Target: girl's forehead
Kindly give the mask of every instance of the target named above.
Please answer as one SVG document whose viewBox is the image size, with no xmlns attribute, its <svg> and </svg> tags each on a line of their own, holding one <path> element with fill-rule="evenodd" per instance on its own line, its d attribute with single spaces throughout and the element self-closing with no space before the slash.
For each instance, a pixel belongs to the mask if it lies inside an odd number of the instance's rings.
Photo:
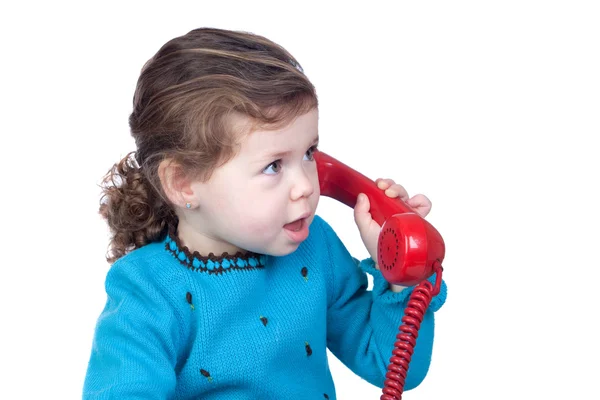
<svg viewBox="0 0 600 400">
<path fill-rule="evenodd" d="M 242 137 L 240 141 L 241 149 L 241 153 L 248 153 L 249 155 L 266 157 L 276 155 L 270 153 L 277 152 L 291 151 L 301 147 L 310 146 L 318 137 L 318 112 L 314 110 L 298 117 L 287 125 L 279 128 L 271 129 L 256 129 L 251 131 Z"/>
</svg>

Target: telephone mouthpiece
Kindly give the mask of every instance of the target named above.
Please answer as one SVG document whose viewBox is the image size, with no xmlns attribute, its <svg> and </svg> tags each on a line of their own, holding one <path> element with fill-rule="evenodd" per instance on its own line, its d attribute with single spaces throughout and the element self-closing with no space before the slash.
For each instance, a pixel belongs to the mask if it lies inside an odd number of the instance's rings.
<svg viewBox="0 0 600 400">
<path fill-rule="evenodd" d="M 441 265 L 445 254 L 445 244 L 439 232 L 428 222 L 415 213 L 399 213 L 386 220 L 382 226 L 378 241 L 378 264 L 385 279 L 392 284 L 407 286 L 412 286 L 417 284 L 434 273 L 437 266 Z"/>
</svg>

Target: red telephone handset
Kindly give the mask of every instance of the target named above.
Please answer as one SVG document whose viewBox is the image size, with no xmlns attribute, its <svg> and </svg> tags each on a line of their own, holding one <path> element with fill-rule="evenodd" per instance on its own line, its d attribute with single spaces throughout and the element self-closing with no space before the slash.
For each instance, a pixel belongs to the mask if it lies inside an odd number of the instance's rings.
<svg viewBox="0 0 600 400">
<path fill-rule="evenodd" d="M 317 165 L 321 195 L 328 196 L 354 208 L 359 193 L 364 193 L 369 197 L 371 217 L 382 227 L 378 241 L 378 263 L 383 276 L 389 283 L 407 286 L 418 285 L 413 291 L 408 302 L 397 339 L 384 384 L 382 400 L 401 399 L 408 366 L 413 352 L 421 322 L 433 296 L 440 292 L 442 264 L 445 254 L 445 244 L 437 230 L 400 199 L 386 196 L 376 183 L 362 174 L 323 152 L 316 149 L 313 155 Z M 433 273 L 437 273 L 435 287 L 427 280 Z"/>
<path fill-rule="evenodd" d="M 385 195 L 372 180 L 323 152 L 316 150 L 314 155 L 317 165 L 321 194 L 335 199 L 354 209 L 359 193 L 364 193 L 368 196 L 370 203 L 370 212 L 373 219 L 382 227 L 378 242 L 378 263 L 385 279 L 392 284 L 411 286 L 419 283 L 433 274 L 436 266 L 440 265 L 445 255 L 445 244 L 440 234 L 431 224 L 421 217 L 409 206 L 398 198 L 391 198 Z"/>
</svg>

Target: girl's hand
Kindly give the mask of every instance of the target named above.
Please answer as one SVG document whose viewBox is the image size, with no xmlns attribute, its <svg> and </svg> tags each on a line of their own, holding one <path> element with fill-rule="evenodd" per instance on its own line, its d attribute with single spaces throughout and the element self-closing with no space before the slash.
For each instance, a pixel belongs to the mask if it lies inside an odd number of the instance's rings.
<svg viewBox="0 0 600 400">
<path fill-rule="evenodd" d="M 377 262 L 377 244 L 381 228 L 379 224 L 372 219 L 370 212 L 370 203 L 368 197 L 363 193 L 359 194 L 357 203 L 354 209 L 354 217 L 362 239 L 369 253 L 374 261 Z M 432 205 L 431 201 L 424 195 L 418 194 L 410 198 L 404 187 L 396 183 L 391 179 L 384 179 L 378 178 L 376 182 L 379 188 L 389 197 L 393 198 L 398 197 L 416 211 L 423 218 L 430 212 Z"/>
</svg>

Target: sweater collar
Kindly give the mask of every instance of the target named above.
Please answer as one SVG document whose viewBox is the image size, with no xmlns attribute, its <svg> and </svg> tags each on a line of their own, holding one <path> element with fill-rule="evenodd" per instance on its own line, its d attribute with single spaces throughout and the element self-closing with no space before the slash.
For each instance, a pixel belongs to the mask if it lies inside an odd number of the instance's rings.
<svg viewBox="0 0 600 400">
<path fill-rule="evenodd" d="M 266 261 L 266 256 L 258 253 L 250 252 L 243 253 L 239 252 L 232 255 L 227 252 L 225 252 L 218 256 L 211 252 L 206 257 L 195 251 L 192 252 L 187 246 L 182 245 L 175 229 L 170 229 L 165 240 L 165 249 L 173 255 L 177 260 L 188 268 L 195 271 L 202 272 L 206 272 L 210 274 L 221 274 L 229 271 L 238 270 L 251 270 L 264 268 Z"/>
</svg>

